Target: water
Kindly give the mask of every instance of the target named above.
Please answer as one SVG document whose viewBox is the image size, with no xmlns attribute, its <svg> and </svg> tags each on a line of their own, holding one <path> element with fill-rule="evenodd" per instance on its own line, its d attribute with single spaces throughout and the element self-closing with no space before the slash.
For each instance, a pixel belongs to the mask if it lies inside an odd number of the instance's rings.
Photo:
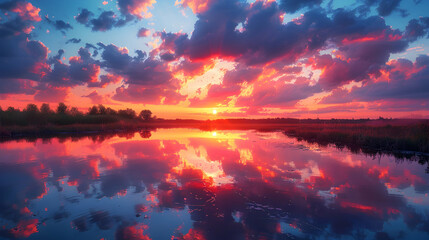
<svg viewBox="0 0 429 240">
<path fill-rule="evenodd" d="M 415 161 L 401 161 L 388 156 L 371 157 L 331 147 L 322 147 L 297 141 L 279 132 L 231 131 L 206 132 L 186 129 L 165 129 L 152 132 L 146 132 L 110 137 L 96 137 L 76 139 L 59 139 L 28 141 L 23 140 L 0 143 L 0 238 L 47 239 L 403 239 L 429 239 L 429 174 L 425 173 L 425 166 Z"/>
</svg>

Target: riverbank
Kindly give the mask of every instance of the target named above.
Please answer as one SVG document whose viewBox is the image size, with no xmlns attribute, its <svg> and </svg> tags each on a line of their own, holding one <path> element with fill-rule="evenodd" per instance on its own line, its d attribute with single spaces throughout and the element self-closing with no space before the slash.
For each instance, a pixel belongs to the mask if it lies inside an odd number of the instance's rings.
<svg viewBox="0 0 429 240">
<path fill-rule="evenodd" d="M 296 119 L 226 119 L 207 121 L 179 119 L 174 120 L 156 119 L 146 121 L 131 119 L 111 123 L 101 124 L 40 125 L 20 126 L 0 126 L 0 141 L 6 141 L 16 139 L 30 139 L 59 137 L 63 138 L 72 137 L 80 137 L 101 135 L 108 136 L 121 135 L 125 136 L 137 132 L 148 132 L 161 128 L 194 128 L 206 131 L 227 130 L 282 131 L 285 135 L 301 140 L 322 145 L 333 144 L 339 148 L 347 148 L 354 152 L 361 151 L 368 154 L 381 153 L 391 153 L 397 155 L 414 155 L 429 156 L 429 120 L 423 120 L 328 120 L 306 119 L 302 120 Z"/>
</svg>

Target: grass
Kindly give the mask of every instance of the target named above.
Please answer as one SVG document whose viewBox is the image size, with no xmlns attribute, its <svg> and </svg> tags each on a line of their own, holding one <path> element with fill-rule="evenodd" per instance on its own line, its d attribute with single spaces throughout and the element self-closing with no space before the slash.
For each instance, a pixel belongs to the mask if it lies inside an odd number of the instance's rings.
<svg viewBox="0 0 429 240">
<path fill-rule="evenodd" d="M 381 125 L 374 125 L 370 122 L 362 124 L 300 124 L 295 126 L 291 126 L 284 129 L 284 133 L 288 136 L 292 137 L 312 143 L 316 143 L 323 146 L 330 144 L 334 144 L 337 148 L 347 148 L 354 152 L 362 152 L 367 154 L 390 153 L 398 157 L 419 155 L 424 156 L 429 156 L 429 125 L 427 121 L 423 121 L 411 124 L 393 125 L 389 124 Z"/>
</svg>

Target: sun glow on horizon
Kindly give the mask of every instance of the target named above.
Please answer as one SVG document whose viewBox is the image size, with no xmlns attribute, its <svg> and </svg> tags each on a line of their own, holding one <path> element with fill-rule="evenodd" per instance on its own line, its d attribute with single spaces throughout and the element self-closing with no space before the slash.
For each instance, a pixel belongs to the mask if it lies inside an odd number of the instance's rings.
<svg viewBox="0 0 429 240">
<path fill-rule="evenodd" d="M 214 108 L 212 112 L 214 116 L 215 115 L 217 114 L 217 110 L 215 109 Z"/>
</svg>

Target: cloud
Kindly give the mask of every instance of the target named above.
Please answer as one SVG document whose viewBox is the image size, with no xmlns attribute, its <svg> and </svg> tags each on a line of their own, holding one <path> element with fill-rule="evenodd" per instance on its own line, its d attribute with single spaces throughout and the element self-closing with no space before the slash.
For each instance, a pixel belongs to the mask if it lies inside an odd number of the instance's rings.
<svg viewBox="0 0 429 240">
<path fill-rule="evenodd" d="M 21 34 L 21 35 L 0 37 L 0 81 L 8 81 L 5 79 L 20 79 L 39 80 L 42 75 L 44 75 L 48 67 L 46 63 L 48 52 L 48 48 L 41 42 L 28 39 L 26 35 Z"/>
<path fill-rule="evenodd" d="M 429 37 L 429 17 L 421 17 L 418 19 L 414 19 L 410 20 L 405 30 L 405 37 L 411 42 L 415 41 L 419 38 L 426 36 Z"/>
<path fill-rule="evenodd" d="M 200 98 L 196 97 L 189 99 L 190 103 L 189 107 L 214 107 L 220 105 L 227 105 L 230 100 L 231 102 L 231 97 L 239 94 L 241 89 L 241 87 L 237 85 L 228 86 L 224 86 L 216 84 L 217 85 L 210 85 L 208 89 L 207 95 L 202 99 L 198 99 Z"/>
<path fill-rule="evenodd" d="M 182 73 L 184 76 L 192 78 L 193 77 L 203 75 L 208 69 L 212 69 L 214 66 L 214 61 L 212 60 L 196 62 L 198 61 L 191 61 L 187 59 L 183 59 L 183 60 L 179 62 L 174 70 L 175 73 Z M 175 59 L 165 59 L 165 55 L 161 55 L 161 59 L 165 61 L 171 61 Z M 168 53 L 166 54 L 170 54 L 172 53 Z M 167 55 L 170 56 L 172 55 Z"/>
<path fill-rule="evenodd" d="M 341 9 L 334 11 L 332 17 L 328 17 L 327 13 L 320 9 L 308 11 L 301 17 L 284 25 L 281 17 L 283 13 L 275 2 L 265 3 L 259 1 L 247 6 L 244 2 L 234 0 L 230 1 L 221 0 L 213 3 L 208 10 L 198 15 L 194 30 L 190 38 L 185 34 L 160 33 L 160 37 L 163 41 L 160 48 L 163 51 L 173 52 L 176 58 L 182 56 L 187 57 L 192 60 L 204 60 L 219 57 L 227 60 L 239 62 L 249 65 L 258 65 L 281 61 L 285 64 L 292 64 L 302 57 L 311 55 L 316 53 L 329 44 L 334 44 L 340 47 L 344 46 L 341 40 L 363 38 L 368 35 L 386 35 L 385 41 L 399 42 L 400 39 L 391 40 L 387 39 L 391 35 L 400 37 L 400 32 L 393 30 L 379 17 L 372 17 L 366 18 L 358 16 L 353 12 Z M 393 46 L 380 53 L 384 57 L 390 53 L 402 50 L 401 46 L 407 46 L 405 39 L 400 46 Z M 243 27 L 241 31 L 236 30 L 240 23 Z M 386 43 L 391 46 L 396 43 Z M 361 50 L 366 50 L 362 44 Z"/>
<path fill-rule="evenodd" d="M 131 15 L 140 19 L 143 18 L 149 18 L 152 16 L 149 10 L 156 2 L 156 0 L 118 0 L 118 6 L 120 10 L 120 12 L 124 15 Z"/>
<path fill-rule="evenodd" d="M 94 92 L 93 90 L 90 94 L 81 96 L 84 97 L 90 98 L 93 104 L 102 104 L 103 102 L 103 96 L 99 94 L 98 93 L 98 92 L 94 90 Z"/>
<path fill-rule="evenodd" d="M 387 16 L 391 14 L 399 5 L 401 1 L 402 0 L 381 0 L 378 7 L 377 8 L 378 13 L 382 16 Z"/>
<path fill-rule="evenodd" d="M 113 11 L 105 11 L 100 14 L 98 18 L 94 18 L 90 20 L 88 24 L 92 29 L 92 31 L 106 31 L 110 30 L 114 27 L 122 25 L 122 21 L 119 19 L 117 17 Z"/>
<path fill-rule="evenodd" d="M 66 98 L 70 92 L 70 88 L 68 87 L 60 87 L 52 86 L 48 84 L 39 84 L 37 88 L 37 92 L 34 96 L 34 100 L 41 102 L 49 102 L 53 103 L 64 102 Z"/>
<path fill-rule="evenodd" d="M 152 104 L 158 104 L 173 105 L 177 104 L 181 101 L 185 100 L 186 97 L 177 92 L 177 90 L 169 86 L 149 87 L 133 84 L 130 84 L 126 87 L 122 86 L 116 89 L 116 94 L 111 98 L 118 101 L 135 103 Z"/>
<path fill-rule="evenodd" d="M 69 39 L 66 41 L 66 44 L 72 43 L 77 44 L 81 42 L 81 39 L 73 38 Z"/>
<path fill-rule="evenodd" d="M 208 8 L 199 14 L 191 37 L 185 34 L 160 32 L 156 34 L 163 40 L 159 50 L 161 59 L 172 61 L 181 57 L 186 58 L 182 62 L 199 63 L 216 57 L 239 63 L 235 70 L 227 73 L 222 84 L 209 86 L 205 99 L 195 98 L 190 99 L 191 106 L 203 106 L 225 104 L 237 96 L 236 106 L 250 106 L 291 107 L 299 101 L 325 90 L 331 90 L 353 81 L 357 82 L 380 76 L 391 54 L 402 52 L 408 47 L 409 40 L 401 31 L 393 29 L 385 23 L 384 19 L 378 16 L 367 17 L 344 9 L 335 9 L 330 15 L 322 9 L 314 9 L 287 23 L 283 23 L 281 7 L 274 2 L 258 1 L 250 5 L 239 1 L 218 1 L 209 4 Z M 264 81 L 252 83 L 252 79 L 258 75 L 257 69 L 271 66 L 279 73 L 267 78 L 280 77 L 281 69 L 295 69 L 291 66 L 299 61 L 321 71 L 318 85 L 306 78 L 297 77 L 292 84 L 281 81 Z M 240 96 L 242 89 L 239 85 L 245 82 L 253 84 L 251 96 Z M 336 49 L 330 54 L 318 55 L 325 48 Z M 253 67 L 253 71 L 245 71 L 246 67 Z M 297 73 L 301 72 L 302 67 L 296 67 Z M 317 2 L 311 0 L 308 4 Z M 288 4 L 295 3 L 291 0 Z M 243 26 L 238 30 L 239 25 Z"/>
<path fill-rule="evenodd" d="M 133 102 L 156 103 L 175 104 L 184 99 L 184 96 L 178 93 L 180 86 L 179 80 L 174 77 L 167 63 L 150 57 L 146 58 L 143 52 L 137 50 L 137 56 L 131 57 L 126 48 L 120 48 L 112 44 L 106 46 L 102 45 L 103 51 L 101 55 L 102 59 L 100 65 L 106 69 L 109 73 L 124 77 L 124 82 L 128 87 L 122 86 L 117 89 L 113 99 L 121 101 Z"/>
<path fill-rule="evenodd" d="M 364 83 L 363 85 L 354 87 L 349 90 L 339 89 L 335 90 L 328 96 L 322 99 L 320 103 L 342 103 L 355 101 L 360 102 L 368 102 L 384 100 L 390 101 L 397 100 L 406 100 L 410 101 L 417 100 L 423 105 L 418 104 L 419 108 L 420 109 L 428 106 L 424 105 L 429 101 L 429 56 L 423 55 L 418 57 L 414 63 L 406 59 L 392 60 L 384 71 L 385 80 L 381 77 Z M 410 110 L 413 107 L 409 105 Z"/>
<path fill-rule="evenodd" d="M 21 79 L 17 79 L 13 78 L 11 79 L 3 78 L 1 79 L 0 80 L 0 95 L 2 95 L 2 98 L 6 98 L 8 93 L 9 94 L 25 94 L 30 95 L 35 93 L 35 91 L 31 82 L 31 81 Z"/>
<path fill-rule="evenodd" d="M 283 9 L 288 13 L 294 13 L 299 10 L 303 8 L 311 8 L 315 6 L 320 6 L 323 0 L 281 0 L 280 3 L 280 7 Z"/>
<path fill-rule="evenodd" d="M 101 75 L 98 82 L 88 82 L 88 87 L 94 87 L 103 88 L 110 84 L 112 84 L 119 83 L 123 78 L 120 76 L 112 74 L 108 74 L 106 75 Z"/>
<path fill-rule="evenodd" d="M 92 29 L 92 31 L 99 31 L 103 32 L 108 31 L 116 27 L 123 27 L 127 23 L 133 20 L 133 15 L 127 15 L 123 18 L 119 18 L 113 11 L 105 11 L 101 12 L 97 18 L 92 17 L 95 15 L 87 9 L 82 9 L 76 18 L 78 22 Z"/>
<path fill-rule="evenodd" d="M 64 35 L 66 31 L 73 29 L 73 28 L 70 24 L 65 22 L 62 20 L 58 20 L 54 21 L 50 20 L 47 16 L 45 16 L 45 20 L 51 25 L 55 27 L 55 29 L 61 31 Z"/>
<path fill-rule="evenodd" d="M 115 234 L 115 239 L 122 240 L 129 240 L 127 239 L 134 240 L 148 240 L 152 239 L 147 235 L 146 236 L 145 231 L 148 227 L 148 226 L 143 224 L 143 223 L 133 225 L 129 226 L 123 226 L 118 228 Z"/>
<path fill-rule="evenodd" d="M 86 24 L 88 23 L 90 19 L 94 14 L 90 11 L 86 9 L 82 9 L 80 13 L 75 17 L 76 21 L 80 23 L 85 25 Z"/>
<path fill-rule="evenodd" d="M 26 21 L 32 21 L 37 22 L 41 21 L 41 17 L 39 15 L 40 9 L 35 7 L 30 3 L 26 1 L 20 0 L 11 0 L 13 1 L 5 2 L 0 4 L 0 8 L 1 10 L 13 12 L 18 14 L 21 18 L 22 19 Z"/>
<path fill-rule="evenodd" d="M 209 7 L 214 1 L 215 0 L 176 0 L 175 5 L 179 5 L 184 8 L 188 7 L 196 14 L 201 13 L 207 10 Z"/>
<path fill-rule="evenodd" d="M 398 8 L 401 2 L 401 0 L 362 0 L 364 5 L 363 6 L 362 5 L 363 9 L 368 9 L 364 11 L 369 11 L 369 7 L 373 6 L 377 6 L 376 9 L 379 15 L 385 17 L 391 14 L 393 11 L 398 10 L 400 10 Z"/>
<path fill-rule="evenodd" d="M 50 59 L 50 62 L 52 67 L 50 71 L 43 77 L 43 82 L 48 83 L 54 86 L 63 87 L 69 87 L 86 84 L 94 83 L 98 83 L 98 76 L 100 72 L 100 67 L 97 61 L 92 58 L 91 54 L 87 48 L 80 48 L 78 52 L 78 56 L 74 56 L 69 59 L 69 65 L 62 63 L 60 59 L 64 51 L 59 50 L 58 55 Z"/>
<path fill-rule="evenodd" d="M 290 108 L 294 106 L 298 101 L 309 97 L 316 93 L 321 92 L 321 87 L 318 85 L 312 85 L 308 79 L 304 78 L 298 78 L 292 83 L 286 83 L 280 80 L 273 82 L 268 84 L 263 82 L 259 82 L 255 84 L 252 94 L 249 96 L 240 96 L 237 100 L 236 106 L 247 107 L 247 106 L 262 107 L 279 107 Z"/>
<path fill-rule="evenodd" d="M 141 38 L 142 37 L 146 37 L 150 36 L 150 30 L 143 27 L 144 28 L 140 28 L 137 34 L 137 37 Z"/>
<path fill-rule="evenodd" d="M 260 74 L 262 73 L 262 69 L 249 67 L 242 65 L 238 66 L 236 66 L 236 68 L 232 70 L 225 73 L 223 80 L 223 85 L 233 85 L 240 84 L 244 82 L 250 83 L 255 81 Z"/>
<path fill-rule="evenodd" d="M 30 34 L 34 28 L 33 24 L 42 20 L 39 15 L 40 9 L 33 6 L 32 4 L 25 1 L 11 1 L 0 4 L 0 9 L 8 18 L 0 19 L 0 37 L 15 36 L 22 34 Z M 6 19 L 6 21 L 2 20 Z"/>
<path fill-rule="evenodd" d="M 243 83 L 250 84 L 254 82 L 261 74 L 263 70 L 260 68 L 248 67 L 244 65 L 238 65 L 232 70 L 228 71 L 225 73 L 221 84 L 217 84 L 209 85 L 208 88 L 207 95 L 202 99 L 195 97 L 190 99 L 190 107 L 213 107 L 219 105 L 227 105 L 231 101 L 234 96 L 238 96 L 241 92 Z"/>
</svg>

